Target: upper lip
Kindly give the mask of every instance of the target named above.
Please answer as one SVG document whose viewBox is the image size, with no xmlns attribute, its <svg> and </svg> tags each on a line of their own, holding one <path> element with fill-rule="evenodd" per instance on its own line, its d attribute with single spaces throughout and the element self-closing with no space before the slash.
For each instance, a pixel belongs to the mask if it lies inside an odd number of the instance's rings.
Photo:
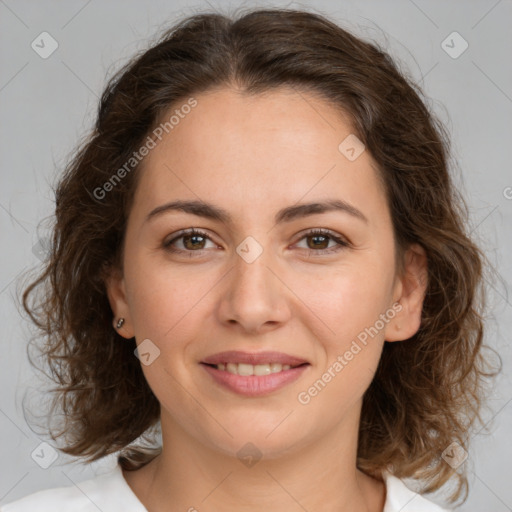
<svg viewBox="0 0 512 512">
<path fill-rule="evenodd" d="M 226 351 L 206 357 L 202 362 L 208 364 L 216 365 L 224 363 L 239 363 L 255 365 L 261 364 L 276 363 L 283 365 L 298 366 L 307 362 L 305 359 L 279 352 L 270 351 L 253 353 L 241 351 Z"/>
</svg>

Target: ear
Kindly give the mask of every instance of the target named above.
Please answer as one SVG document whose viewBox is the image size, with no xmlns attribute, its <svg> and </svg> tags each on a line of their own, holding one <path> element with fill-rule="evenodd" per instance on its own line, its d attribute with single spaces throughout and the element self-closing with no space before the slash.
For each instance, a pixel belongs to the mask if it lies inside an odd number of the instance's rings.
<svg viewBox="0 0 512 512">
<path fill-rule="evenodd" d="M 428 283 L 428 261 L 424 248 L 418 244 L 412 244 L 407 250 L 404 256 L 404 264 L 403 275 L 397 277 L 394 289 L 394 303 L 399 302 L 402 308 L 392 320 L 386 325 L 385 336 L 385 340 L 390 342 L 406 340 L 412 337 L 419 329 L 421 322 L 421 316 L 424 299 Z"/>
<path fill-rule="evenodd" d="M 114 314 L 113 323 L 113 327 L 119 334 L 127 339 L 134 337 L 133 327 L 131 320 L 129 307 L 126 296 L 126 290 L 124 278 L 120 269 L 114 268 L 109 268 L 104 274 L 104 278 L 108 299 L 112 310 Z M 122 327 L 118 328 L 116 324 L 120 318 L 125 318 Z"/>
</svg>

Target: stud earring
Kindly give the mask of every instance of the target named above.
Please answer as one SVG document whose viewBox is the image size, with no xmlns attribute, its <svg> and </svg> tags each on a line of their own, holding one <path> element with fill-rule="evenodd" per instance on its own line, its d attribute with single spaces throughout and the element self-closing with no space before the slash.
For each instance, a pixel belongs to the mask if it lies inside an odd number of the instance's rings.
<svg viewBox="0 0 512 512">
<path fill-rule="evenodd" d="M 116 325 L 116 328 L 119 329 L 122 327 L 125 321 L 125 319 L 124 318 L 120 318 Z"/>
</svg>

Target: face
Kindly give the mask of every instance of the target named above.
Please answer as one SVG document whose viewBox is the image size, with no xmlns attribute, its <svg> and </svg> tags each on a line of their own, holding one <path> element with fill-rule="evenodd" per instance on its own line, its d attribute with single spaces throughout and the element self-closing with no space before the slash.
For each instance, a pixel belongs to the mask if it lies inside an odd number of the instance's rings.
<svg viewBox="0 0 512 512">
<path fill-rule="evenodd" d="M 341 430 L 347 418 L 356 418 L 364 392 L 372 381 L 385 342 L 409 338 L 418 329 L 421 306 L 415 259 L 410 257 L 409 278 L 395 275 L 394 241 L 390 212 L 370 154 L 364 150 L 356 159 L 338 146 L 353 132 L 347 120 L 321 99 L 309 93 L 283 89 L 255 97 L 227 88 L 196 95 L 197 106 L 184 116 L 145 158 L 126 231 L 123 275 L 108 281 L 108 294 L 115 315 L 126 319 L 120 333 L 127 338 L 135 336 L 141 353 L 145 353 L 144 375 L 161 405 L 163 426 L 188 433 L 194 440 L 217 451 L 232 455 L 250 440 L 268 458 L 303 448 L 336 429 Z M 176 201 L 204 202 L 223 213 L 222 219 L 170 208 L 151 214 L 157 207 Z M 255 367 L 244 365 L 217 369 L 204 364 L 214 356 L 225 351 L 240 351 L 238 361 L 260 363 Z M 292 360 L 290 370 L 249 358 L 264 352 L 281 353 L 265 356 L 268 363 Z M 296 208 L 310 203 L 324 205 L 336 201 L 345 208 Z M 234 375 L 231 371 L 242 373 L 257 371 L 264 376 Z M 200 234 L 182 233 L 194 227 Z"/>
</svg>

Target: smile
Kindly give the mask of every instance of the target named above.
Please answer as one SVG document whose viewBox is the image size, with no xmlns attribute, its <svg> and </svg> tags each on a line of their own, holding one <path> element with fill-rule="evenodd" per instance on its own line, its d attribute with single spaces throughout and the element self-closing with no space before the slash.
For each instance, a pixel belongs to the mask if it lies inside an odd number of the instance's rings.
<svg viewBox="0 0 512 512">
<path fill-rule="evenodd" d="M 201 363 L 200 367 L 204 368 L 211 378 L 213 383 L 230 392 L 247 397 L 259 397 L 276 392 L 298 379 L 311 365 L 307 362 L 294 367 L 290 365 L 283 365 L 279 363 L 273 363 L 253 365 L 245 363 L 227 363 L 209 364 Z"/>
<path fill-rule="evenodd" d="M 221 363 L 214 366 L 219 370 L 226 371 L 232 374 L 246 376 L 256 375 L 257 376 L 263 376 L 288 370 L 293 367 L 287 364 L 273 363 L 259 364 L 255 365 L 244 363 Z"/>
</svg>

